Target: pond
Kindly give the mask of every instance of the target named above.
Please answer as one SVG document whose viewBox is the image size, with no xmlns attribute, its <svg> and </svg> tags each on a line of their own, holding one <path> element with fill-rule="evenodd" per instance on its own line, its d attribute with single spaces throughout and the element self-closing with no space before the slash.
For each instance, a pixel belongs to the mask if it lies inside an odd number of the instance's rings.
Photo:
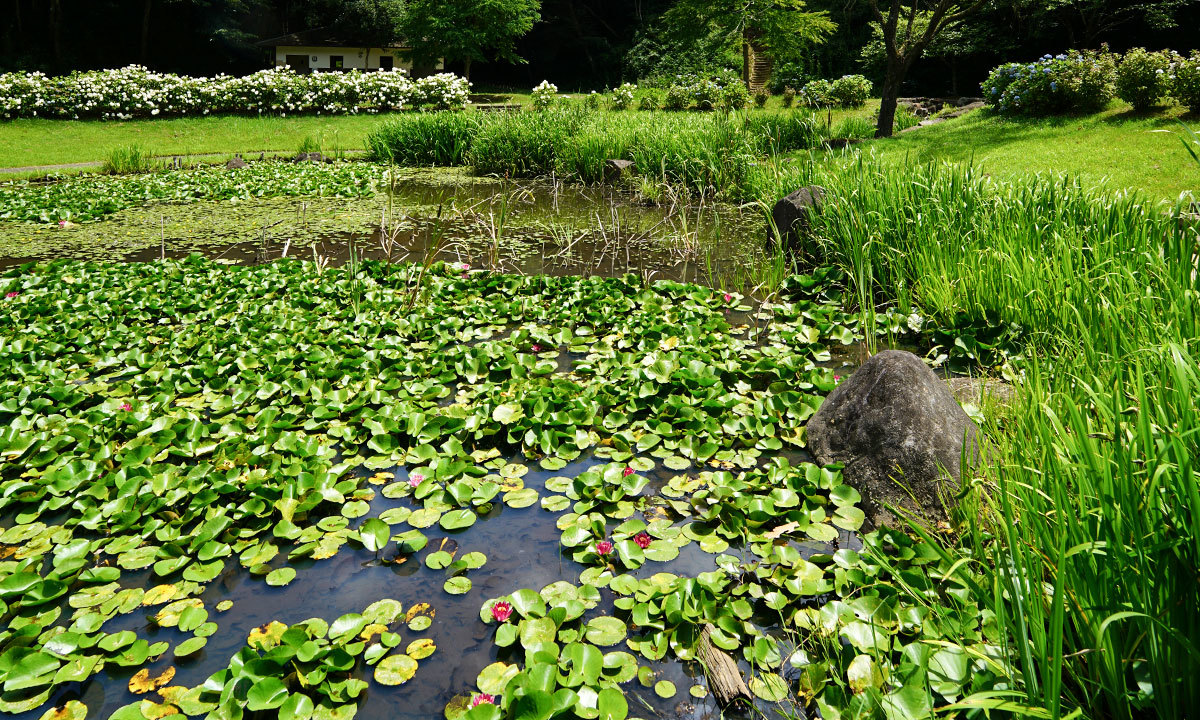
<svg viewBox="0 0 1200 720">
<path fill-rule="evenodd" d="M 195 251 L 230 263 L 251 264 L 288 256 L 342 263 L 353 253 L 362 258 L 417 262 L 437 258 L 500 271 L 527 274 L 614 276 L 633 271 L 647 278 L 745 286 L 760 282 L 769 263 L 762 250 L 765 233 L 761 210 L 679 197 L 666 188 L 655 204 L 647 204 L 631 193 L 607 185 L 587 186 L 545 180 L 516 182 L 467 175 L 456 169 L 402 171 L 387 183 L 389 191 L 372 198 L 258 198 L 236 202 L 161 203 L 120 211 L 100 221 L 59 226 L 0 222 L 0 268 L 36 259 L 62 258 L 146 260 L 184 257 Z"/>
<path fill-rule="evenodd" d="M 643 208 L 601 189 L 408 181 L 382 202 L 345 211 L 364 222 L 362 240 L 317 222 L 317 202 L 262 219 L 268 228 L 206 241 L 183 230 L 156 249 L 104 236 L 121 218 L 70 230 L 82 239 L 63 253 L 145 261 L 12 264 L 0 273 L 3 385 L 0 412 L 0 593 L 11 628 L 0 638 L 0 709 L 23 720 L 79 700 L 90 717 L 226 716 L 242 707 L 293 717 L 346 718 L 492 717 L 464 706 L 485 692 L 515 717 L 550 717 L 513 708 L 540 694 L 569 700 L 571 712 L 588 717 L 721 717 L 694 649 L 699 627 L 711 626 L 714 643 L 735 659 L 758 699 L 725 716 L 802 715 L 814 696 L 789 689 L 817 671 L 797 624 L 841 590 L 841 572 L 862 563 L 858 498 L 835 470 L 817 468 L 804 450 L 803 425 L 860 352 L 858 319 L 830 300 L 831 276 L 797 276 L 766 303 L 697 285 L 712 264 L 735 266 L 756 252 L 754 214 L 726 207 Z M 673 245 L 683 222 L 710 260 Z M 200 229 L 225 222 L 183 206 Z M 498 603 L 511 604 L 511 617 L 491 616 Z M 269 203 L 236 209 L 262 214 Z M 549 662 L 558 679 L 538 674 Z"/>
</svg>

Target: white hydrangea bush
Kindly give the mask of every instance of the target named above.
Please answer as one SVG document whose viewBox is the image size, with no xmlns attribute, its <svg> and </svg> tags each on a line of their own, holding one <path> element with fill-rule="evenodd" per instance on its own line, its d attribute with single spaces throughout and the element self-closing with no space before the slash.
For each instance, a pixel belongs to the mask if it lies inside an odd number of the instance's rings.
<svg viewBox="0 0 1200 720">
<path fill-rule="evenodd" d="M 348 72 L 299 74 L 281 66 L 245 76 L 192 77 L 154 72 L 136 65 L 118 69 L 75 73 L 55 78 L 39 73 L 0 73 L 0 118 L 30 117 L 128 119 L 136 117 L 189 116 L 212 114 L 346 114 L 389 112 L 410 109 L 460 109 L 468 104 L 470 83 L 448 72 L 414 80 L 402 69 L 363 72 L 354 70 Z"/>
<path fill-rule="evenodd" d="M 533 88 L 531 95 L 532 106 L 537 110 L 545 110 L 553 105 L 558 90 L 557 86 L 544 79 L 540 84 Z"/>
</svg>

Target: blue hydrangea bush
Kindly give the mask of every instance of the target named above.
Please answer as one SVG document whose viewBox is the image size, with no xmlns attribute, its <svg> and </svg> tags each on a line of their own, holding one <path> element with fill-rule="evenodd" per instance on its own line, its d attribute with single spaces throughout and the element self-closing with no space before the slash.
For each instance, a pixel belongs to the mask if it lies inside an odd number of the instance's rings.
<svg viewBox="0 0 1200 720">
<path fill-rule="evenodd" d="M 1041 116 L 1059 114 L 1096 112 L 1107 106 L 1115 96 L 1115 88 L 1117 61 L 1116 56 L 1105 49 L 1100 51 L 1073 51 L 1057 55 L 1046 55 L 1036 61 L 1028 63 L 1009 63 L 995 68 L 982 85 L 985 102 L 1003 114 Z"/>
</svg>

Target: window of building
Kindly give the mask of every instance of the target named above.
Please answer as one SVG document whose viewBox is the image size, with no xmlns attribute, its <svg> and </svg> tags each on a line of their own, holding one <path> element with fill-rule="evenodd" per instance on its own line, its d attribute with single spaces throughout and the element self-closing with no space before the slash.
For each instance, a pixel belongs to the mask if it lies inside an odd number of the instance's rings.
<svg viewBox="0 0 1200 720">
<path fill-rule="evenodd" d="M 338 55 L 330 55 L 330 70 L 344 70 L 344 56 Z"/>
<path fill-rule="evenodd" d="M 380 69 L 390 70 L 394 68 L 394 60 L 393 56 L 388 55 L 380 56 L 379 61 Z"/>
</svg>

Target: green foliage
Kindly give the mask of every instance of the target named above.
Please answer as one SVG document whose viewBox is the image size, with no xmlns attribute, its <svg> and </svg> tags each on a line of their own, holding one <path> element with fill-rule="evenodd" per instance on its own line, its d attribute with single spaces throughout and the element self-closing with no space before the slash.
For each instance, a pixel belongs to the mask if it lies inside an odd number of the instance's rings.
<svg viewBox="0 0 1200 720">
<path fill-rule="evenodd" d="M 112 149 L 105 158 L 100 170 L 103 174 L 133 174 L 150 172 L 154 166 L 153 154 L 137 144 Z"/>
<path fill-rule="evenodd" d="M 1115 83 L 1117 97 L 1127 102 L 1137 111 L 1144 111 L 1160 103 L 1171 91 L 1173 76 L 1173 66 L 1178 57 L 1169 51 L 1148 52 L 1143 48 L 1133 48 L 1124 54 L 1116 68 Z"/>
<path fill-rule="evenodd" d="M 468 153 L 482 122 L 480 113 L 452 113 L 442 112 L 413 115 L 402 121 L 396 118 L 390 119 L 368 134 L 365 144 L 370 156 L 374 161 L 407 166 L 448 166 L 463 165 L 468 162 Z"/>
<path fill-rule="evenodd" d="M 745 85 L 740 82 L 727 84 L 722 90 L 719 103 L 722 110 L 728 111 L 732 111 L 744 109 L 751 103 L 751 97 L 749 91 Z"/>
<path fill-rule="evenodd" d="M 1114 97 L 1117 57 L 1106 51 L 1073 51 L 1066 54 L 1047 56 L 1029 64 L 1011 63 L 995 68 L 982 85 L 985 101 L 1003 113 L 1032 115 L 1037 116 L 1064 113 L 1080 113 L 1095 112 L 1104 108 Z"/>
<path fill-rule="evenodd" d="M 422 62 L 432 63 L 440 58 L 469 61 L 501 60 L 511 62 L 522 62 L 516 51 L 516 42 L 531 30 L 540 17 L 541 0 L 408 0 L 398 26 L 399 34 L 408 39 L 413 57 Z"/>
<path fill-rule="evenodd" d="M 555 176 L 592 183 L 602 179 L 606 159 L 632 159 L 643 176 L 654 177 L 707 194 L 718 193 L 739 197 L 753 163 L 764 155 L 817 146 L 821 138 L 821 126 L 814 118 L 804 114 L 763 112 L 729 118 L 696 114 L 666 116 L 646 114 L 590 113 L 578 108 L 561 108 L 539 113 L 477 115 L 472 123 L 463 123 L 455 116 L 439 121 L 440 115 L 396 117 L 371 136 L 369 144 L 376 158 L 428 157 L 450 160 L 448 155 L 418 145 L 423 141 L 442 148 L 450 143 L 443 138 L 463 129 L 462 137 L 455 136 L 454 148 L 467 148 L 461 157 L 479 172 L 514 177 Z"/>
<path fill-rule="evenodd" d="M 1171 94 L 1178 102 L 1186 107 L 1193 113 L 1200 113 L 1200 50 L 1194 50 L 1187 58 L 1179 57 L 1174 72 L 1174 80 L 1172 85 Z"/>
<path fill-rule="evenodd" d="M 318 141 L 310 135 L 303 138 L 297 151 L 302 154 L 315 153 L 319 153 L 321 150 L 321 143 Z"/>
<path fill-rule="evenodd" d="M 679 0 L 662 16 L 675 35 L 682 37 L 702 36 L 710 31 L 717 31 L 730 38 L 750 40 L 767 48 L 777 57 L 793 54 L 810 45 L 821 43 L 835 28 L 825 11 L 809 11 L 802 0 Z"/>
<path fill-rule="evenodd" d="M 803 105 L 813 108 L 825 108 L 832 107 L 837 103 L 833 93 L 833 84 L 830 80 L 818 79 L 808 83 L 798 92 Z"/>
<path fill-rule="evenodd" d="M 861 75 L 847 75 L 833 81 L 831 91 L 832 100 L 837 106 L 845 108 L 859 108 L 864 106 L 871 95 L 872 85 L 868 79 Z"/>
<path fill-rule="evenodd" d="M 204 200 L 227 200 L 274 196 L 366 197 L 376 193 L 376 184 L 383 176 L 383 168 L 360 163 L 291 163 L 270 161 L 250 163 L 245 168 L 226 170 L 223 166 L 173 170 L 126 176 L 70 176 L 49 184 L 19 181 L 0 184 L 0 220 L 26 221 L 47 223 L 62 221 L 84 222 L 98 219 L 123 209 L 152 203 Z"/>
<path fill-rule="evenodd" d="M 962 545 L 971 551 L 981 581 L 966 584 L 971 604 L 994 609 L 1006 646 L 1024 681 L 1019 687 L 1021 703 L 1064 717 L 1076 708 L 1094 717 L 1133 718 L 1152 708 L 1157 717 L 1172 717 L 1200 701 L 1196 685 L 1178 680 L 1200 671 L 1193 645 L 1200 606 L 1192 581 L 1200 565 L 1196 458 L 1200 453 L 1196 433 L 1179 433 L 1200 421 L 1197 363 L 1200 316 L 1194 312 L 1195 268 L 1200 259 L 1195 230 L 1133 196 L 1100 194 L 1066 180 L 996 183 L 967 168 L 931 165 L 898 167 L 856 160 L 831 167 L 811 167 L 766 177 L 760 195 L 775 198 L 781 189 L 817 182 L 835 198 L 853 198 L 827 206 L 817 223 L 818 254 L 841 265 L 866 297 L 891 297 L 903 308 L 918 307 L 934 327 L 1016 327 L 1029 345 L 1018 376 L 1019 402 L 1011 414 L 1000 412 L 986 430 L 1001 441 L 992 470 L 982 472 L 978 503 L 964 506 Z M 871 557 L 884 563 L 890 551 L 880 548 Z M 914 600 L 923 596 L 919 588 L 903 591 Z"/>
</svg>

